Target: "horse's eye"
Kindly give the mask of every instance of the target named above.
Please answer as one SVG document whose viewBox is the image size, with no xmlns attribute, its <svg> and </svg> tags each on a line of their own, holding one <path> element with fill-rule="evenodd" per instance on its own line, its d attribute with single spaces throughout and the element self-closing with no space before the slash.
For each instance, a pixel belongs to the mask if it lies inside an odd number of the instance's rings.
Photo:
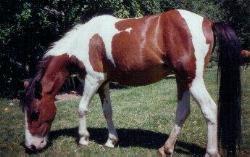
<svg viewBox="0 0 250 157">
<path fill-rule="evenodd" d="M 30 116 L 30 117 L 33 121 L 37 121 L 39 117 L 39 112 L 37 112 L 33 111 Z"/>
</svg>

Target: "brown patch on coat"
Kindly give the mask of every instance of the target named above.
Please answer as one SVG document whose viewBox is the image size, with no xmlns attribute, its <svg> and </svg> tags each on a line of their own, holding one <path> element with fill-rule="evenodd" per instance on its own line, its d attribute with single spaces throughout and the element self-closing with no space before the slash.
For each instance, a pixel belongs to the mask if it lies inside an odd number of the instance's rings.
<svg viewBox="0 0 250 157">
<path fill-rule="evenodd" d="M 49 64 L 47 69 L 41 81 L 41 82 L 43 89 L 43 94 L 50 94 L 51 96 L 55 96 L 58 92 L 66 79 L 67 79 L 70 74 L 75 73 L 79 73 L 83 78 L 83 80 L 86 73 L 83 63 L 74 56 L 69 56 L 69 55 L 65 53 L 65 54 L 57 56 L 52 59 L 50 64 Z"/>
<path fill-rule="evenodd" d="M 152 16 L 148 16 L 138 19 L 128 19 L 117 22 L 115 26 L 120 32 L 113 37 L 112 44 L 112 54 L 116 65 L 109 70 L 109 74 L 112 80 L 117 81 L 123 84 L 132 85 L 141 85 L 153 83 L 158 81 L 174 71 L 179 75 L 180 75 L 189 82 L 195 77 L 195 64 L 194 49 L 192 44 L 191 35 L 187 25 L 177 10 L 173 10 L 162 14 Z M 125 30 L 131 28 L 130 32 Z"/>
<path fill-rule="evenodd" d="M 160 25 L 159 20 L 159 15 L 155 15 L 153 16 L 149 16 L 138 19 L 128 19 L 120 21 L 115 25 L 120 32 L 113 37 L 112 44 L 112 53 L 115 63 L 115 67 L 110 71 L 113 80 L 117 81 L 123 84 L 132 85 L 140 85 L 152 83 L 157 81 L 169 73 L 165 67 L 164 62 L 162 58 L 164 54 L 162 42 L 155 42 L 160 39 L 162 33 L 157 33 L 162 31 L 162 27 L 157 28 L 157 25 Z M 129 27 L 131 30 L 130 32 L 126 31 Z"/>
<path fill-rule="evenodd" d="M 97 34 L 96 34 L 90 39 L 89 44 L 89 57 L 90 63 L 92 66 L 94 70 L 94 71 L 99 72 L 104 72 L 106 71 L 104 67 L 105 61 L 105 46 L 103 41 L 101 37 Z"/>
<path fill-rule="evenodd" d="M 205 57 L 205 62 L 204 66 L 205 68 L 208 64 L 211 57 L 214 46 L 214 36 L 212 28 L 212 24 L 214 24 L 209 20 L 205 18 L 204 19 L 202 25 L 203 32 L 206 39 L 206 43 L 209 44 L 209 49 Z"/>
<path fill-rule="evenodd" d="M 164 40 L 166 44 L 167 60 L 170 64 L 171 68 L 173 68 L 176 74 L 176 77 L 178 77 L 180 82 L 182 82 L 182 86 L 184 89 L 188 89 L 190 85 L 190 84 L 195 77 L 195 72 L 196 68 L 195 61 L 196 61 L 194 53 L 194 49 L 192 41 L 192 36 L 188 26 L 185 20 L 179 13 L 178 11 L 174 10 L 164 13 L 164 27 L 165 31 L 164 36 Z"/>
</svg>

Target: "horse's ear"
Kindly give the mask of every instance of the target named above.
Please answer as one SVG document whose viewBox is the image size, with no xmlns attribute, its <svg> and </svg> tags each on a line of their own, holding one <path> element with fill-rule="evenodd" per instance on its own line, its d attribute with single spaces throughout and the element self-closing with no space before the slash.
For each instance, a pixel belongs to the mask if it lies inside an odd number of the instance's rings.
<svg viewBox="0 0 250 157">
<path fill-rule="evenodd" d="M 42 92 L 42 87 L 40 81 L 37 81 L 36 79 L 35 84 L 35 88 L 34 92 L 35 98 L 40 99 L 41 99 L 42 95 L 41 96 Z"/>
</svg>

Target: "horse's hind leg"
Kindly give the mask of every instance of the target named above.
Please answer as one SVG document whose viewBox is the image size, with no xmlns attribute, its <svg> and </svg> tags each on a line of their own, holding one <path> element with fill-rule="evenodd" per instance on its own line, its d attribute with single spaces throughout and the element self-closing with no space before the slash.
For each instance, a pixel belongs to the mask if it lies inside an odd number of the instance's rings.
<svg viewBox="0 0 250 157">
<path fill-rule="evenodd" d="M 107 143 L 106 141 L 105 146 L 110 147 L 114 147 L 117 142 L 118 142 L 118 138 L 116 130 L 113 123 L 112 116 L 112 109 L 110 97 L 109 88 L 109 83 L 107 83 L 100 87 L 99 91 L 99 94 L 102 104 L 103 113 L 107 123 L 108 131 L 109 133 Z"/>
<path fill-rule="evenodd" d="M 84 83 L 84 90 L 83 95 L 80 101 L 79 108 L 79 136 L 80 134 L 79 144 L 84 145 L 88 145 L 89 141 L 89 132 L 87 131 L 86 120 L 86 115 L 88 110 L 88 106 L 93 96 L 96 92 L 103 82 L 103 80 L 98 80 L 95 78 L 89 75 L 86 75 Z"/>
<path fill-rule="evenodd" d="M 183 124 L 188 116 L 190 112 L 190 93 L 189 91 L 187 82 L 180 79 L 179 79 L 177 75 L 177 85 L 178 99 L 178 103 L 176 113 L 175 125 L 171 132 L 170 136 L 169 137 L 165 143 L 159 150 L 159 154 L 163 157 L 167 155 L 169 155 L 171 156 L 174 150 L 174 147 L 177 137 L 181 130 Z"/>
<path fill-rule="evenodd" d="M 205 86 L 203 78 L 199 77 L 196 76 L 191 85 L 190 90 L 191 93 L 200 106 L 200 107 L 205 118 L 207 123 L 207 144 L 206 157 L 218 157 L 219 155 L 218 151 L 217 136 L 217 106 L 209 94 Z"/>
</svg>

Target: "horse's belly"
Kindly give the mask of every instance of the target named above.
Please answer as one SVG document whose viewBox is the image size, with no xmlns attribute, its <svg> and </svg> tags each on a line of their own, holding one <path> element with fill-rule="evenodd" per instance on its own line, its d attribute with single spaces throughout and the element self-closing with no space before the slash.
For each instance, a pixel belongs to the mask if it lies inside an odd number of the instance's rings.
<svg viewBox="0 0 250 157">
<path fill-rule="evenodd" d="M 114 81 L 124 85 L 129 85 L 134 86 L 145 85 L 153 83 L 158 81 L 162 79 L 172 72 L 163 66 L 161 65 L 162 66 L 157 66 L 146 69 L 140 70 L 127 71 L 123 71 L 116 69 L 112 72 L 110 73 L 109 78 L 112 81 Z"/>
</svg>

